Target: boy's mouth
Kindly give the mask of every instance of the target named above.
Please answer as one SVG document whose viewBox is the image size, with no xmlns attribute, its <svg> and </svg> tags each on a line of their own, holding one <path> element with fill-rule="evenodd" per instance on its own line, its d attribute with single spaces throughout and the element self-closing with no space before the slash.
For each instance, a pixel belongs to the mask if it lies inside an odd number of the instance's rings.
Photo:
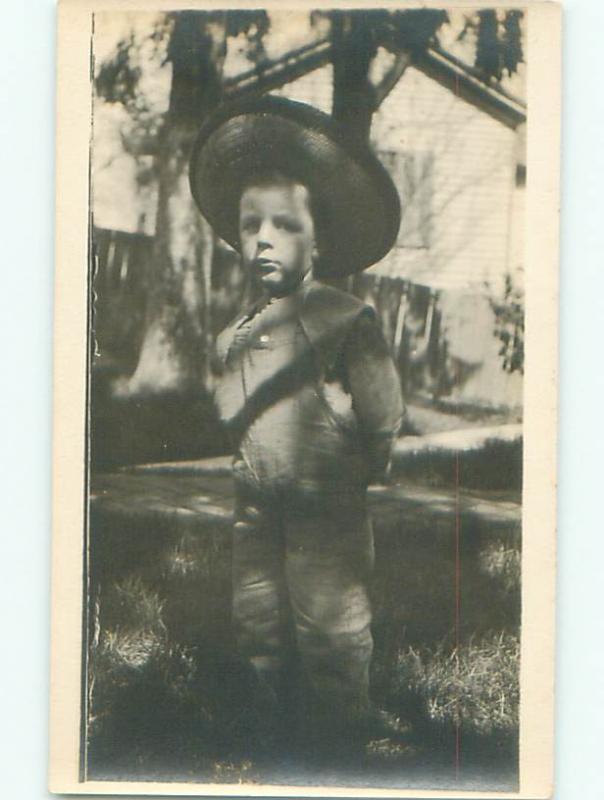
<svg viewBox="0 0 604 800">
<path fill-rule="evenodd" d="M 275 271 L 279 269 L 279 262 L 271 259 L 265 258 L 260 258 L 255 260 L 255 266 L 261 276 L 268 275 Z"/>
</svg>

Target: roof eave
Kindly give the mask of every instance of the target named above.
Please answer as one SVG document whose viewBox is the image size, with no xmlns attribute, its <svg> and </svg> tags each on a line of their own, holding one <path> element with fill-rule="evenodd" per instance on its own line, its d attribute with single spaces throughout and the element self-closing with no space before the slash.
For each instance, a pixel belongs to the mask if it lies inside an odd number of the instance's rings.
<svg viewBox="0 0 604 800">
<path fill-rule="evenodd" d="M 503 124 L 514 130 L 526 121 L 526 106 L 520 101 L 503 92 L 495 87 L 490 87 L 455 60 L 442 51 L 432 48 L 417 53 L 412 64 L 427 76 L 433 79 L 451 91 L 457 96 L 488 114 Z"/>
</svg>

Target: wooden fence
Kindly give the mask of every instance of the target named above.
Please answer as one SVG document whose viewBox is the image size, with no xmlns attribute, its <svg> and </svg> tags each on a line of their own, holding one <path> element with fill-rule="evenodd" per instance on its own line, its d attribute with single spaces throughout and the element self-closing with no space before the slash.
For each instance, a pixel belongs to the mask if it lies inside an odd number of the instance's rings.
<svg viewBox="0 0 604 800">
<path fill-rule="evenodd" d="M 406 397 L 432 401 L 452 399 L 484 407 L 503 407 L 515 405 L 497 355 L 497 344 L 494 339 L 494 321 L 488 310 L 488 302 L 483 296 L 465 296 L 462 303 L 466 317 L 465 328 L 451 320 L 451 308 L 455 309 L 457 301 L 445 293 L 398 278 L 387 277 L 365 272 L 348 279 L 346 288 L 376 309 L 386 338 L 400 373 Z M 142 339 L 149 287 L 147 266 L 151 257 L 152 240 L 149 236 L 95 228 L 93 237 L 94 291 L 93 327 L 97 350 L 126 372 L 134 368 Z M 212 277 L 212 306 L 213 336 L 236 314 L 241 292 L 231 291 L 234 277 L 242 269 L 232 254 L 218 252 L 222 262 Z M 469 341 L 476 351 L 475 342 L 484 342 L 483 351 L 473 354 L 471 362 L 464 363 L 463 351 Z M 443 308 L 448 308 L 448 322 L 446 328 L 443 322 Z M 484 378 L 477 382 L 476 375 L 482 372 Z M 463 395 L 467 384 L 471 389 Z"/>
</svg>

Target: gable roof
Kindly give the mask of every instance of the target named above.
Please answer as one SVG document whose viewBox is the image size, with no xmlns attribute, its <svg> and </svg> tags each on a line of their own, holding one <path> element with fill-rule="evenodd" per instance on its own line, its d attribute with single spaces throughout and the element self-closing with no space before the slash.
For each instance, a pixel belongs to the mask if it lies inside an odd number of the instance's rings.
<svg viewBox="0 0 604 800">
<path fill-rule="evenodd" d="M 508 127 L 515 129 L 526 121 L 526 103 L 514 97 L 497 84 L 486 84 L 482 79 L 479 72 L 439 47 L 431 47 L 417 54 L 413 62 L 415 67 L 447 88 L 466 101 L 489 114 Z"/>
<path fill-rule="evenodd" d="M 513 130 L 526 121 L 526 104 L 508 93 L 498 84 L 485 84 L 477 71 L 441 48 L 433 46 L 413 56 L 412 65 L 451 91 L 457 96 L 480 109 Z M 230 98 L 263 93 L 276 89 L 330 62 L 332 49 L 330 39 L 325 38 L 318 41 L 286 53 L 278 59 L 257 66 L 226 81 L 224 85 L 225 94 Z"/>
</svg>

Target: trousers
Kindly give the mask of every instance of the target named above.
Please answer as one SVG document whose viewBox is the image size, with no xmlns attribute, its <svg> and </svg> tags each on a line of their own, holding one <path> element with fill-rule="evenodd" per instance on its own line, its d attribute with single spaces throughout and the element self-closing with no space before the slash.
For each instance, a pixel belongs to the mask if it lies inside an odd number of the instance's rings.
<svg viewBox="0 0 604 800">
<path fill-rule="evenodd" d="M 242 486 L 236 488 L 236 510 L 233 540 L 233 623 L 240 654 L 251 664 L 267 698 L 277 707 L 292 696 L 292 682 L 297 674 L 296 703 L 298 718 L 304 728 L 329 734 L 347 728 L 369 710 L 369 670 L 373 646 L 368 586 L 374 560 L 373 533 L 363 494 L 357 492 L 344 498 L 317 497 L 293 504 L 288 497 L 265 497 Z"/>
</svg>

